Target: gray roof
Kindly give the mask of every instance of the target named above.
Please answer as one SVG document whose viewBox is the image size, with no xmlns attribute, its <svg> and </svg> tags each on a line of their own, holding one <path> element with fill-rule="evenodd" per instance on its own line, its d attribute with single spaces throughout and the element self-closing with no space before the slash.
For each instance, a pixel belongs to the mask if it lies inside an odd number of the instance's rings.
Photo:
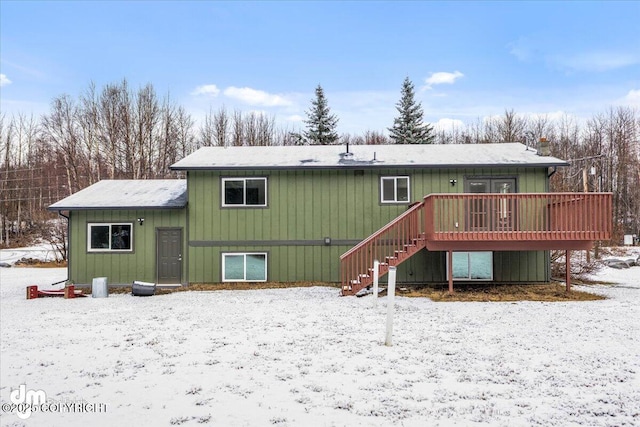
<svg viewBox="0 0 640 427">
<path fill-rule="evenodd" d="M 312 146 L 274 146 L 204 147 L 172 165 L 170 169 L 177 170 L 214 169 L 219 170 L 244 169 L 309 169 L 378 168 L 405 167 L 409 168 L 432 167 L 478 167 L 501 166 L 530 167 L 567 166 L 568 162 L 549 156 L 539 156 L 535 150 L 520 143 L 493 143 L 495 144 L 407 145 L 350 145 L 346 154 L 346 145 Z"/>
<path fill-rule="evenodd" d="M 186 180 L 103 180 L 49 206 L 49 210 L 81 210 L 104 209 L 161 209 L 182 208 L 186 206 L 187 200 L 187 187 Z"/>
</svg>

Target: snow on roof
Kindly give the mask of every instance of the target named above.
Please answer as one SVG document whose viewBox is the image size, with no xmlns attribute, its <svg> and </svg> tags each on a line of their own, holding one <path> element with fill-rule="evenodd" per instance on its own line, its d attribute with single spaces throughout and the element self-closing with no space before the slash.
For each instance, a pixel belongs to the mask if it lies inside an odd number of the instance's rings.
<svg viewBox="0 0 640 427">
<path fill-rule="evenodd" d="M 498 166 L 567 166 L 568 162 L 549 156 L 539 156 L 535 150 L 520 143 L 493 144 L 409 145 L 375 145 L 279 146 L 204 147 L 172 165 L 170 169 L 179 170 L 206 169 L 300 169 L 373 168 L 404 167 L 460 167 L 473 166 L 477 167 Z"/>
<path fill-rule="evenodd" d="M 89 210 L 94 209 L 171 208 L 181 208 L 186 206 L 187 198 L 186 193 L 187 189 L 186 180 L 103 180 L 49 206 L 49 210 Z"/>
</svg>

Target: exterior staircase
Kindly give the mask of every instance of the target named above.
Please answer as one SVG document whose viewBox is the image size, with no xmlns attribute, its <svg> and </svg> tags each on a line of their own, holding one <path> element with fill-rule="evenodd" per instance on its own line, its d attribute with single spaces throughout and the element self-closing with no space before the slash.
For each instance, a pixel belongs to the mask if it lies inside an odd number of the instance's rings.
<svg viewBox="0 0 640 427">
<path fill-rule="evenodd" d="M 397 266 L 408 259 L 426 246 L 426 240 L 423 228 L 424 202 L 420 202 L 411 206 L 408 210 L 363 241 L 341 256 L 341 267 L 342 295 L 353 295 L 373 283 L 374 277 L 373 265 L 375 260 L 379 260 L 379 278 L 387 273 L 390 266 Z"/>
<path fill-rule="evenodd" d="M 341 273 L 342 295 L 353 295 L 373 283 L 373 265 L 375 260 L 380 261 L 379 276 L 386 274 L 391 266 L 397 266 L 425 247 L 428 251 L 448 251 L 450 261 L 453 251 L 470 251 L 588 250 L 595 241 L 609 241 L 612 234 L 612 193 L 517 193 L 513 194 L 491 193 L 448 193 L 427 195 L 422 202 L 411 205 L 409 209 L 341 256 Z M 449 290 L 453 291 L 452 271 L 449 271 Z M 566 277 L 569 289 L 570 278 Z"/>
</svg>

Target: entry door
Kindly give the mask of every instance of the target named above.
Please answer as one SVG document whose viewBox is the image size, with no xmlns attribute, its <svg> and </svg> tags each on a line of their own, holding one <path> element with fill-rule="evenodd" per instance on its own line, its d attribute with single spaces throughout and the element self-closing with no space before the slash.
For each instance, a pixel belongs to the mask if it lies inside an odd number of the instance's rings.
<svg viewBox="0 0 640 427">
<path fill-rule="evenodd" d="M 476 231 L 505 231 L 512 230 L 515 218 L 515 200 L 505 198 L 503 199 L 497 199 L 483 200 L 481 199 L 471 200 L 467 206 L 468 214 L 468 229 Z M 469 193 L 492 193 L 507 194 L 515 192 L 515 178 L 484 178 L 480 179 L 467 179 L 465 191 Z"/>
<path fill-rule="evenodd" d="M 157 229 L 157 237 L 156 241 L 157 245 L 157 280 L 158 284 L 180 284 L 182 277 L 182 228 L 164 228 L 162 229 Z"/>
</svg>

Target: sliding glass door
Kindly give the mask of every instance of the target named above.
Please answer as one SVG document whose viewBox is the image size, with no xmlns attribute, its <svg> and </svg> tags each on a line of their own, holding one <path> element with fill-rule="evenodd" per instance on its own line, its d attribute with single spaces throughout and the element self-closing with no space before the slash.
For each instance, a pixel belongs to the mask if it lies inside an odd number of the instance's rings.
<svg viewBox="0 0 640 427">
<path fill-rule="evenodd" d="M 493 198 L 489 199 L 477 198 L 469 200 L 466 207 L 467 227 L 467 231 L 508 231 L 513 229 L 516 207 L 515 200 L 507 198 Z M 475 194 L 491 193 L 506 194 L 515 193 L 516 187 L 516 182 L 515 178 L 472 178 L 465 181 L 465 192 Z"/>
</svg>

